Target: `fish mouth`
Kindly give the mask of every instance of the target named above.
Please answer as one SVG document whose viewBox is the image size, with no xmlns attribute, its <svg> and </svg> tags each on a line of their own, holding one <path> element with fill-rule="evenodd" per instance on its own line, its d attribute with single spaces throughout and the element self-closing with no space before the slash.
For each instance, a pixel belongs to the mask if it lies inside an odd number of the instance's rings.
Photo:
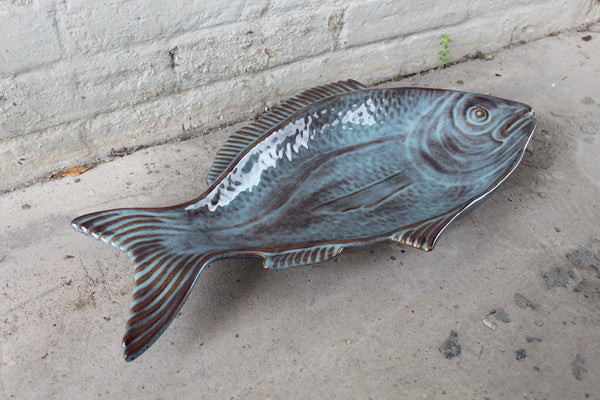
<svg viewBox="0 0 600 400">
<path fill-rule="evenodd" d="M 527 108 L 516 115 L 505 123 L 499 132 L 500 139 L 506 138 L 516 132 L 520 132 L 529 136 L 533 131 L 537 123 L 536 119 L 534 118 L 535 112 L 533 108 L 527 106 Z"/>
</svg>

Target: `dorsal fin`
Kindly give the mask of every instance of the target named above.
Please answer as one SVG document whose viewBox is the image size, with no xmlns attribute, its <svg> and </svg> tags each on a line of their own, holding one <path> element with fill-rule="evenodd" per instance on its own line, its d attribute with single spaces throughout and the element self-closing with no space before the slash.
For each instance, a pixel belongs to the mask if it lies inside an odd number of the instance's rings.
<svg viewBox="0 0 600 400">
<path fill-rule="evenodd" d="M 234 133 L 221 148 L 217 154 L 207 177 L 207 184 L 211 185 L 220 178 L 224 171 L 228 169 L 231 165 L 242 152 L 251 146 L 274 127 L 281 123 L 300 110 L 314 103 L 333 96 L 367 89 L 363 84 L 353 80 L 346 80 L 312 88 L 286 101 L 269 112 L 259 117 L 256 121 Z"/>
</svg>

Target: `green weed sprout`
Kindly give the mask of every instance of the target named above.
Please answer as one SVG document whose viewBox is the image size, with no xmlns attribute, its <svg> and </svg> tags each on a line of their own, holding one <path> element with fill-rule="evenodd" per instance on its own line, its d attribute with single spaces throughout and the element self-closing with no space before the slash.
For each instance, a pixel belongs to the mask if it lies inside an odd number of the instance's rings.
<svg viewBox="0 0 600 400">
<path fill-rule="evenodd" d="M 442 37 L 440 44 L 443 48 L 443 49 L 439 51 L 440 58 L 439 59 L 439 68 L 441 69 L 445 67 L 447 60 L 447 58 L 450 53 L 449 47 L 449 43 L 452 42 L 452 41 L 447 34 L 443 34 Z"/>
</svg>

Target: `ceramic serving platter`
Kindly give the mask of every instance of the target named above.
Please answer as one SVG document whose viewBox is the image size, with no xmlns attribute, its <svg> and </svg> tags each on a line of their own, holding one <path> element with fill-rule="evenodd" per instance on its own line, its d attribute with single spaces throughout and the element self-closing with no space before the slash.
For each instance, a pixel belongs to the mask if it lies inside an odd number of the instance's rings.
<svg viewBox="0 0 600 400">
<path fill-rule="evenodd" d="M 370 245 L 385 241 L 394 241 L 427 251 L 433 248 L 444 229 L 461 214 L 481 201 L 508 178 L 520 162 L 536 125 L 532 108 L 524 104 L 484 95 L 426 88 L 370 89 L 352 79 L 313 88 L 294 97 L 231 136 L 219 152 L 207 177 L 208 189 L 197 198 L 182 204 L 164 208 L 132 208 L 103 211 L 76 218 L 72 223 L 75 229 L 127 253 L 135 265 L 135 287 L 123 345 L 125 360 L 135 359 L 156 340 L 176 315 L 205 266 L 217 259 L 236 256 L 260 257 L 267 268 L 285 268 L 317 263 L 333 258 L 345 248 Z"/>
</svg>

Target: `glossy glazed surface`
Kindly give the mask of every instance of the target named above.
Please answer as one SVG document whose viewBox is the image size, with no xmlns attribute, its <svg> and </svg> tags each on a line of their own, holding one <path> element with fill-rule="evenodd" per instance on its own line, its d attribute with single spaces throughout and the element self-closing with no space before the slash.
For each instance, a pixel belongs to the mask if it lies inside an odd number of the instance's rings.
<svg viewBox="0 0 600 400">
<path fill-rule="evenodd" d="M 104 211 L 77 218 L 72 224 L 76 229 L 128 253 L 136 266 L 135 287 L 124 345 L 126 360 L 134 359 L 152 344 L 176 314 L 202 270 L 210 261 L 231 256 L 255 256 L 264 258 L 266 268 L 278 268 L 304 265 L 332 259 L 344 248 L 392 240 L 430 251 L 442 232 L 457 216 L 484 198 L 506 179 L 519 163 L 536 124 L 532 109 L 524 104 L 477 94 L 417 88 L 369 89 L 354 81 L 344 81 L 312 89 L 293 98 L 232 136 L 218 154 L 208 177 L 209 189 L 195 200 L 176 206 L 160 209 L 125 209 Z"/>
</svg>

